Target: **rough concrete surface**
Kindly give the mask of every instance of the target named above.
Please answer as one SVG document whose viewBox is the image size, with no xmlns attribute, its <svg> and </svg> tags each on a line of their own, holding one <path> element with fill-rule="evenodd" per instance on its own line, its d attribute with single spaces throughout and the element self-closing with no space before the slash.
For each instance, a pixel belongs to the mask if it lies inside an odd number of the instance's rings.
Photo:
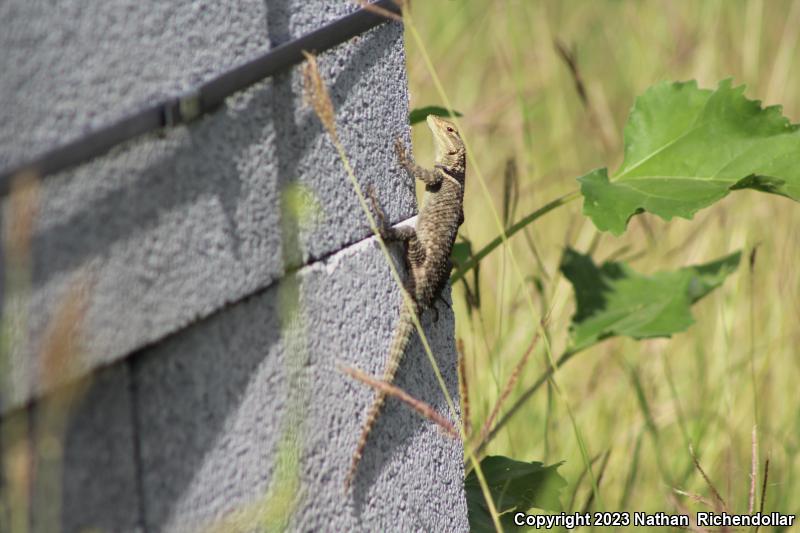
<svg viewBox="0 0 800 533">
<path fill-rule="evenodd" d="M 466 531 L 466 504 L 462 492 L 463 467 L 461 443 L 445 436 L 431 423 L 392 400 L 376 425 L 351 493 L 345 494 L 343 483 L 373 391 L 339 372 L 338 365 L 355 366 L 380 376 L 401 300 L 386 262 L 373 239 L 302 269 L 295 277 L 182 332 L 137 358 L 134 375 L 139 401 L 144 504 L 149 531 L 197 531 L 208 525 L 249 524 L 269 508 L 270 482 L 276 478 L 279 442 L 296 432 L 289 454 L 296 453 L 300 463 L 285 479 L 299 476 L 301 498 L 289 528 L 293 531 Z M 398 374 L 397 384 L 451 418 L 428 360 L 418 340 L 412 346 Z M 452 313 L 444 308 L 435 326 L 428 315 L 423 322 L 452 396 L 457 398 Z M 299 314 L 291 319 L 292 302 L 298 302 Z"/>
<path fill-rule="evenodd" d="M 466 531 L 462 446 L 392 399 L 375 427 L 351 493 L 344 493 L 343 483 L 373 391 L 340 373 L 338 365 L 353 365 L 380 376 L 401 300 L 385 259 L 375 244 L 339 157 L 313 112 L 302 104 L 301 72 L 295 68 L 231 97 L 221 109 L 188 125 L 131 141 L 108 154 L 42 181 L 32 239 L 29 291 L 3 285 L 4 319 L 21 330 L 0 395 L 0 445 L 4 454 L 17 449 L 16 421 L 39 422 L 62 388 L 40 385 L 40 354 L 48 327 L 77 282 L 85 285 L 89 304 L 76 336 L 81 342 L 81 358 L 64 365 L 60 383 L 74 383 L 79 375 L 91 384 L 66 420 L 61 485 L 36 485 L 33 492 L 34 531 L 60 520 L 63 531 L 196 531 L 206 525 L 248 524 L 243 530 L 259 530 L 254 519 L 267 519 L 281 488 L 297 489 L 300 496 L 287 527 L 293 531 Z M 5 0 L 0 9 L 0 168 L 16 164 L 161 98 L 181 92 L 264 51 L 306 33 L 358 7 L 346 0 L 153 1 Z M 391 145 L 398 136 L 408 142 L 408 107 L 402 27 L 391 21 L 319 56 L 321 72 L 330 89 L 340 136 L 362 188 L 373 184 L 390 221 L 406 220 L 415 212 L 414 184 L 396 163 Z M 418 340 L 413 341 L 396 383 L 449 417 L 448 408 Z M 438 324 L 422 319 L 452 395 L 457 396 L 452 312 L 441 308 Z M 288 189 L 304 200 L 306 216 L 298 223 L 282 198 Z M 6 197 L 0 200 L 5 231 L 18 230 Z M 34 428 L 20 435 L 42 436 Z M 60 509 L 53 491 L 63 493 Z M 0 491 L 9 479 L 0 475 Z"/>
<path fill-rule="evenodd" d="M 302 104 L 301 72 L 295 68 L 230 98 L 222 109 L 190 125 L 130 142 L 106 156 L 44 180 L 37 226 L 32 241 L 33 279 L 29 319 L 30 349 L 15 354 L 14 392 L 3 409 L 12 408 L 41 391 L 30 390 L 39 338 L 70 284 L 88 278 L 91 296 L 84 327 L 86 354 L 77 370 L 82 373 L 148 345 L 277 280 L 287 269 L 323 257 L 367 235 L 366 221 L 335 150 L 313 112 Z M 14 31 L 1 31 L 0 122 L 2 161 L 16 161 L 79 135 L 95 123 L 119 117 L 156 97 L 184 89 L 291 38 L 304 34 L 356 7 L 348 2 L 270 0 L 266 2 L 149 2 L 146 16 L 139 0 L 117 0 L 96 5 L 74 2 L 49 3 L 14 0 L 0 4 L 0 21 Z M 320 56 L 320 66 L 336 110 L 340 136 L 362 186 L 374 183 L 391 221 L 413 215 L 415 190 L 395 161 L 391 145 L 398 135 L 408 140 L 406 84 L 401 26 L 390 22 Z M 285 246 L 286 220 L 281 214 L 281 191 L 296 182 L 319 207 L 313 231 L 300 227 L 297 248 Z"/>
<path fill-rule="evenodd" d="M 56 391 L 29 408 L 17 410 L 6 416 L 2 429 L 2 446 L 6 459 L 22 459 L 24 450 L 31 450 L 35 474 L 31 491 L 30 515 L 32 532 L 37 533 L 98 531 L 127 533 L 139 531 L 141 508 L 136 474 L 135 432 L 132 422 L 131 383 L 127 366 L 123 364 L 91 374 L 91 378 Z M 5 520 L 9 516 L 0 513 L 0 531 L 15 532 Z M 16 516 L 25 510 L 16 505 L 10 512 Z M 5 471 L 6 482 L 12 475 L 10 471 Z M 61 441 L 61 445 L 55 448 L 53 443 Z"/>
<path fill-rule="evenodd" d="M 0 34 L 0 69 L 3 73 L 0 89 L 3 104 L 0 109 L 0 164 L 17 163 L 48 148 L 79 137 L 89 128 L 100 126 L 161 98 L 179 93 L 270 48 L 270 41 L 266 32 L 267 5 L 260 1 L 239 2 L 159 1 L 116 0 L 107 2 L 86 2 L 82 0 L 6 0 L 0 4 L 0 18 L 3 30 Z"/>
<path fill-rule="evenodd" d="M 71 416 L 65 437 L 62 476 L 63 500 L 61 527 L 63 531 L 137 531 L 140 524 L 140 493 L 136 478 L 135 431 L 132 422 L 132 409 L 130 393 L 130 378 L 127 366 L 123 364 L 94 373 L 86 384 L 87 388 Z M 51 500 L 36 506 L 37 511 L 54 506 Z"/>
</svg>

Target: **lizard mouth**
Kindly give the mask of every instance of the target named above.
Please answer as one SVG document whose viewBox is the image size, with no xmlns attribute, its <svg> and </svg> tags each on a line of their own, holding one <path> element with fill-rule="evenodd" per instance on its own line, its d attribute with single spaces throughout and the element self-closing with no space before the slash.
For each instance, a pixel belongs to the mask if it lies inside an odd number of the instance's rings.
<svg viewBox="0 0 800 533">
<path fill-rule="evenodd" d="M 446 130 L 448 125 L 447 122 L 434 115 L 428 115 L 426 122 L 432 134 L 434 141 L 436 156 L 438 158 L 445 154 L 452 155 L 457 152 L 452 149 L 452 145 L 447 136 Z"/>
</svg>

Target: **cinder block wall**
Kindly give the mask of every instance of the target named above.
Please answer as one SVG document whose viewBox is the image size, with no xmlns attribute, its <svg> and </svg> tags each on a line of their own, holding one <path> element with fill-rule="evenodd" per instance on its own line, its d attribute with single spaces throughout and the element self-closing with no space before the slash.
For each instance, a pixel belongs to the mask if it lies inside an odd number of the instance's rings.
<svg viewBox="0 0 800 533">
<path fill-rule="evenodd" d="M 338 365 L 354 365 L 380 375 L 401 299 L 334 149 L 316 117 L 303 103 L 299 69 L 292 69 L 230 98 L 221 109 L 191 124 L 134 140 L 102 157 L 44 180 L 31 248 L 30 290 L 22 298 L 29 311 L 22 320 L 7 300 L 3 319 L 23 329 L 11 353 L 0 412 L 0 446 L 8 460 L 33 436 L 65 389 L 42 386 L 40 356 L 49 326 L 75 283 L 88 285 L 88 302 L 81 329 L 81 356 L 58 372 L 61 384 L 86 383 L 68 414 L 57 485 L 36 479 L 30 488 L 31 522 L 39 532 L 57 525 L 65 531 L 200 531 L 212 527 L 260 530 L 276 494 L 297 480 L 300 496 L 287 529 L 300 531 L 467 530 L 461 445 L 392 400 L 374 430 L 352 493 L 344 494 L 343 483 L 372 391 L 341 374 Z M 178 93 L 357 8 L 348 1 L 271 0 L 240 2 L 111 0 L 107 2 L 10 0 L 0 5 L 0 168 L 10 167 L 160 99 Z M 392 143 L 398 135 L 408 143 L 408 101 L 401 25 L 389 22 L 319 56 L 319 63 L 336 109 L 339 132 L 362 187 L 373 184 L 392 223 L 409 219 L 416 210 L 413 185 L 393 160 Z M 414 342 L 398 375 L 398 385 L 450 415 L 419 341 Z M 452 313 L 444 308 L 437 324 L 422 320 L 452 395 L 457 396 Z M 297 222 L 282 199 L 289 188 L 299 192 L 312 213 Z M 8 225 L 8 197 L 1 205 Z M 0 486 L 9 489 L 8 471 Z"/>
</svg>

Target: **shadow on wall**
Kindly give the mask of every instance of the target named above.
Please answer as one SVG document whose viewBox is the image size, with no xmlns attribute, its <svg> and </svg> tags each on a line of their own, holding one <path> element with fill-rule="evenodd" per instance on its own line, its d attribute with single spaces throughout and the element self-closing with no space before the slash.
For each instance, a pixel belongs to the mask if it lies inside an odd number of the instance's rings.
<svg viewBox="0 0 800 533">
<path fill-rule="evenodd" d="M 103 257 L 114 244 L 158 225 L 161 216 L 192 204 L 202 197 L 213 196 L 223 206 L 233 238 L 237 238 L 240 232 L 236 222 L 236 211 L 250 188 L 264 189 L 264 175 L 257 183 L 243 183 L 238 164 L 247 154 L 247 149 L 259 143 L 271 143 L 261 154 L 272 165 L 277 162 L 278 183 L 268 183 L 274 210 L 279 210 L 279 188 L 297 179 L 297 166 L 312 143 L 324 130 L 311 110 L 302 109 L 299 82 L 292 84 L 293 73 L 284 73 L 255 87 L 245 106 L 232 113 L 223 109 L 188 126 L 189 137 L 174 153 L 151 162 L 135 181 L 96 198 L 77 213 L 35 235 L 32 245 L 34 271 L 33 284 L 38 287 L 60 273 L 71 271 L 95 257 Z M 386 35 L 374 30 L 365 35 L 329 89 L 335 108 L 339 108 L 358 81 L 361 73 L 382 59 L 388 49 L 383 43 Z M 267 30 L 273 47 L 291 39 L 289 0 L 272 0 L 268 6 Z M 134 158 L 118 153 L 109 157 L 113 162 L 98 172 L 113 175 L 129 173 Z M 274 124 L 274 138 L 264 139 L 264 124 Z M 299 258 L 292 257 L 285 264 L 292 267 L 301 264 Z M 164 142 L 157 135 L 148 136 L 148 144 Z M 191 176 L 191 182 L 176 180 L 174 176 Z M 74 174 L 65 172 L 64 179 L 74 180 Z M 142 157 L 134 147 L 132 155 Z"/>
<path fill-rule="evenodd" d="M 279 420 L 285 408 L 282 401 L 288 394 L 279 347 L 281 332 L 275 290 L 266 295 L 250 299 L 187 329 L 131 361 L 140 449 L 142 496 L 146 527 L 153 531 L 195 530 L 200 526 L 210 526 L 210 517 L 219 517 L 234 504 L 240 505 L 265 492 L 272 468 L 272 456 L 278 436 L 274 420 Z"/>
<path fill-rule="evenodd" d="M 275 286 L 209 317 L 103 371 L 98 372 L 84 401 L 75 409 L 65 438 L 62 523 L 66 532 L 94 526 L 109 531 L 144 525 L 150 531 L 193 529 L 186 517 L 203 517 L 230 510 L 230 501 L 249 501 L 268 490 L 279 426 L 274 425 L 284 409 L 286 379 L 278 356 L 281 330 Z M 146 137 L 74 172 L 67 172 L 47 183 L 50 188 L 91 186 L 94 195 L 76 211 L 38 232 L 32 239 L 32 285 L 38 288 L 97 259 L 108 260 L 114 246 L 161 226 L 164 218 L 178 215 L 207 198 L 221 205 L 238 259 L 249 252 L 238 223 L 253 194 L 266 196 L 272 212 L 280 212 L 280 191 L 300 178 L 301 162 L 325 131 L 311 110 L 302 108 L 299 74 L 287 73 L 265 81 L 229 101 L 228 106 L 180 130 Z M 335 107 L 339 109 L 367 71 L 384 59 L 403 29 L 395 28 L 389 31 L 371 31 L 358 39 L 358 46 L 345 50 L 329 90 Z M 273 47 L 293 38 L 290 14 L 294 3 L 287 0 L 267 0 L 266 29 Z M 402 422 L 392 426 L 391 450 L 409 438 L 422 422 L 411 413 L 392 405 L 386 412 Z M 298 228 L 289 224 L 257 228 L 268 237 L 285 230 L 281 243 L 298 242 Z M 284 265 L 297 266 L 303 262 L 298 247 L 283 245 Z M 370 483 L 379 467 L 369 449 L 365 457 L 365 482 Z M 429 383 L 409 389 L 419 397 Z M 403 369 L 397 383 L 406 386 Z M 337 374 L 338 384 L 349 380 Z M 388 457 L 385 447 L 379 456 Z M 35 417 L 35 405 L 28 410 Z"/>
</svg>

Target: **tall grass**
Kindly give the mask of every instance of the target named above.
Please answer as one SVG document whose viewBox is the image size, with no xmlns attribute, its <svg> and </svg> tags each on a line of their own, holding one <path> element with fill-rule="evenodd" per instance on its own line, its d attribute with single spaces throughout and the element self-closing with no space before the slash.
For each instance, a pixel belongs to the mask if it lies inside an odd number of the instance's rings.
<svg viewBox="0 0 800 533">
<path fill-rule="evenodd" d="M 623 237 L 599 234 L 575 202 L 559 207 L 508 240 L 522 275 L 516 276 L 506 247 L 500 247 L 481 262 L 481 306 L 470 314 L 461 287 L 454 290 L 458 338 L 463 340 L 472 426 L 481 428 L 539 324 L 530 320 L 529 297 L 539 309 L 550 309 L 546 330 L 555 355 L 564 351 L 573 303 L 571 289 L 557 270 L 564 245 L 592 251 L 598 261 L 614 256 L 630 262 L 644 273 L 705 261 L 737 249 L 759 248 L 752 269 L 744 267 L 695 309 L 697 325 L 670 340 L 610 340 L 579 355 L 557 372 L 558 386 L 567 392 L 577 426 L 583 433 L 595 476 L 606 462 L 597 490 L 607 506 L 622 505 L 628 511 L 695 509 L 703 504 L 675 493 L 675 489 L 712 499 L 709 485 L 699 473 L 689 446 L 731 510 L 745 512 L 751 503 L 752 467 L 752 430 L 758 425 L 758 465 L 771 460 L 765 511 L 800 512 L 800 504 L 791 496 L 799 492 L 800 400 L 796 385 L 800 376 L 800 278 L 795 267 L 800 259 L 800 206 L 788 200 L 754 192 L 738 192 L 689 220 L 666 222 L 648 215 L 636 217 Z M 574 178 L 597 166 L 617 167 L 622 157 L 622 127 L 635 97 L 656 81 L 694 79 L 707 88 L 728 77 L 748 85 L 747 96 L 784 106 L 784 115 L 800 121 L 800 1 L 635 2 L 600 1 L 590 2 L 461 0 L 457 2 L 418 2 L 413 4 L 413 20 L 452 106 L 465 114 L 460 120 L 487 185 L 485 192 L 475 174 L 468 174 L 463 232 L 477 250 L 500 235 L 486 206 L 487 193 L 499 213 L 503 204 L 505 167 L 511 158 L 518 167 L 517 219 L 577 188 Z M 490 444 L 487 451 L 529 460 L 567 461 L 561 470 L 573 485 L 578 511 L 593 490 L 567 408 L 548 387 L 539 390 Z M 446 103 L 433 83 L 416 40 L 406 31 L 412 107 Z M 550 365 L 541 345 L 515 381 L 517 396 Z M 414 131 L 416 156 L 424 163 L 432 158 L 424 131 Z"/>
</svg>

